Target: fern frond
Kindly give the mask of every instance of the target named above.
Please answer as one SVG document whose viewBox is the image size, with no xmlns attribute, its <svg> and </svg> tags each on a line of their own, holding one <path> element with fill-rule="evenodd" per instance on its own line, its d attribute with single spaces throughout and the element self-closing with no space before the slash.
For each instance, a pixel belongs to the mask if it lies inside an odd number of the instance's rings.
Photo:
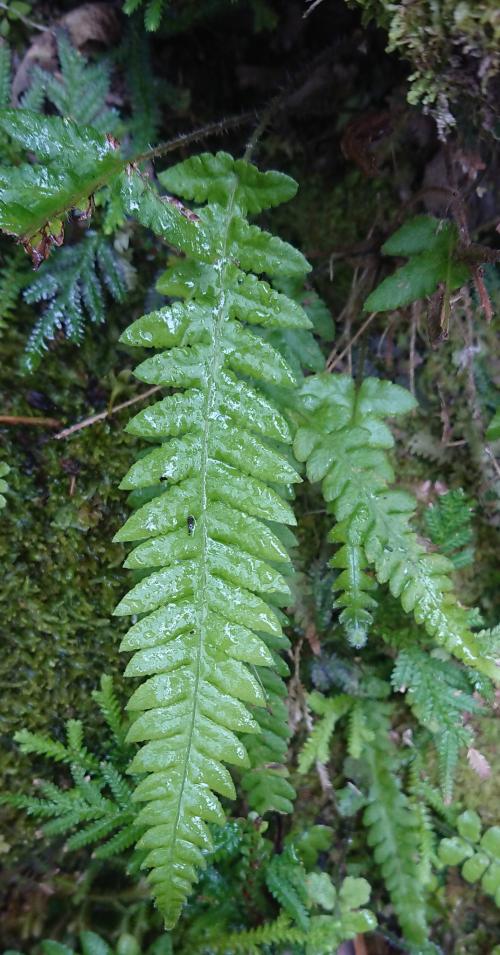
<svg viewBox="0 0 500 955">
<path fill-rule="evenodd" d="M 70 209 L 86 207 L 90 197 L 103 185 L 116 177 L 125 167 L 126 163 L 112 137 L 108 139 L 91 127 L 80 126 L 67 118 L 39 116 L 36 112 L 25 109 L 6 109 L 0 111 L 0 131 L 11 138 L 17 145 L 37 155 L 37 163 L 25 162 L 14 167 L 1 167 L 0 172 L 0 230 L 19 239 L 32 254 L 36 265 L 47 258 L 52 245 L 60 245 L 63 237 L 63 218 Z"/>
<path fill-rule="evenodd" d="M 106 674 L 101 674 L 100 687 L 92 691 L 92 697 L 96 702 L 103 717 L 112 735 L 112 739 L 118 750 L 123 750 L 126 746 L 125 740 L 128 726 L 122 716 L 122 709 L 114 691 L 113 682 L 112 678 Z"/>
<path fill-rule="evenodd" d="M 480 712 L 482 708 L 473 694 L 474 688 L 465 672 L 451 661 L 432 656 L 416 647 L 412 647 L 399 653 L 391 678 L 394 689 L 407 693 L 407 700 L 419 722 L 433 734 L 439 760 L 440 780 L 445 800 L 450 802 L 452 794 L 454 774 L 460 750 L 463 746 L 471 744 L 473 737 L 472 727 L 465 725 L 464 717 L 467 713 Z"/>
<path fill-rule="evenodd" d="M 474 560 L 473 535 L 471 524 L 473 513 L 471 503 L 466 497 L 462 488 L 442 494 L 436 503 L 430 506 L 425 513 L 425 519 L 426 529 L 432 541 L 451 562 L 456 569 L 462 568 L 471 564 Z"/>
<path fill-rule="evenodd" d="M 118 763 L 113 763 L 110 759 L 102 760 L 86 749 L 82 724 L 77 720 L 69 720 L 66 725 L 67 744 L 24 730 L 17 732 L 15 739 L 24 753 L 33 753 L 67 765 L 73 781 L 73 786 L 60 787 L 49 781 L 42 781 L 38 785 L 41 796 L 17 796 L 8 794 L 2 798 L 2 802 L 25 811 L 30 815 L 43 820 L 42 831 L 47 838 L 67 834 L 66 851 L 75 850 L 106 839 L 105 843 L 95 850 L 95 857 L 106 858 L 127 848 L 137 840 L 143 830 L 136 823 L 136 810 L 132 802 L 132 787 L 123 775 Z M 105 705 L 100 708 L 105 712 L 116 704 L 110 678 L 101 680 L 101 691 L 96 693 L 96 698 Z M 130 749 L 122 741 L 119 756 L 126 766 L 130 758 Z"/>
<path fill-rule="evenodd" d="M 331 698 L 323 697 L 318 691 L 314 691 L 308 695 L 308 704 L 321 718 L 315 725 L 311 733 L 308 737 L 300 753 L 298 767 L 300 773 L 306 773 L 316 761 L 323 764 L 328 763 L 331 738 L 337 721 L 347 713 L 353 702 L 352 698 L 346 695 L 341 695 Z"/>
<path fill-rule="evenodd" d="M 373 566 L 379 583 L 388 583 L 392 595 L 398 597 L 405 612 L 412 612 L 417 623 L 422 624 L 434 641 L 472 668 L 493 678 L 499 675 L 494 659 L 485 658 L 469 626 L 468 614 L 453 595 L 449 573 L 452 566 L 447 559 L 437 554 L 428 553 L 409 524 L 417 503 L 408 493 L 389 488 L 395 477 L 386 452 L 394 445 L 392 435 L 383 420 L 385 416 L 405 413 L 414 406 L 413 396 L 398 386 L 371 378 L 365 379 L 358 391 L 350 377 L 321 375 L 307 379 L 302 388 L 303 405 L 307 426 L 299 429 L 295 441 L 295 451 L 299 460 L 307 461 L 307 473 L 311 481 L 322 481 L 323 493 L 341 527 L 342 538 L 355 546 L 361 541 L 368 564 Z"/>
<path fill-rule="evenodd" d="M 366 708 L 367 723 L 373 734 L 373 740 L 365 745 L 362 756 L 369 775 L 368 806 L 363 813 L 363 821 L 368 830 L 368 843 L 372 847 L 374 858 L 380 869 L 406 940 L 414 946 L 423 945 L 428 937 L 425 912 L 425 904 L 414 847 L 418 844 L 418 821 L 409 801 L 402 792 L 395 771 L 395 761 L 390 738 L 390 725 L 387 705 L 372 702 Z"/>
<path fill-rule="evenodd" d="M 266 883 L 269 890 L 285 911 L 305 933 L 309 926 L 308 898 L 305 869 L 293 848 L 289 846 L 281 855 L 274 855 L 266 870 Z"/>
<path fill-rule="evenodd" d="M 219 933 L 217 938 L 209 940 L 198 947 L 195 951 L 225 955 L 229 952 L 233 955 L 261 955 L 263 948 L 270 946 L 279 946 L 299 944 L 304 941 L 304 934 L 300 928 L 293 926 L 287 915 L 281 914 L 274 922 L 266 923 L 256 928 L 245 931 L 223 934 Z"/>
<path fill-rule="evenodd" d="M 56 74 L 45 71 L 39 65 L 34 69 L 32 79 L 33 93 L 23 100 L 24 108 L 31 108 L 39 102 L 40 96 L 47 99 L 60 115 L 70 119 L 80 126 L 91 126 L 104 134 L 116 133 L 120 124 L 117 112 L 106 105 L 110 86 L 110 67 L 104 62 L 89 64 L 83 55 L 74 47 L 65 33 L 59 29 L 57 33 L 57 50 L 60 68 L 60 72 Z"/>
<path fill-rule="evenodd" d="M 103 282 L 114 299 L 120 302 L 124 300 L 127 290 L 125 276 L 118 256 L 106 240 L 96 233 L 88 232 L 84 239 L 75 245 L 63 248 L 57 257 L 43 265 L 40 272 L 24 293 L 25 300 L 30 304 L 47 302 L 40 318 L 35 325 L 26 346 L 23 364 L 25 370 L 31 372 L 37 368 L 50 341 L 54 339 L 58 331 L 63 330 L 67 339 L 78 344 L 83 339 L 86 316 L 95 324 L 102 324 L 105 318 L 105 303 Z"/>
<path fill-rule="evenodd" d="M 204 269 L 205 281 L 195 286 L 192 297 L 137 320 L 121 337 L 126 344 L 167 349 L 141 363 L 135 374 L 142 380 L 177 390 L 131 420 L 128 432 L 163 443 L 132 466 L 121 487 L 131 490 L 167 481 L 167 491 L 144 504 L 129 519 L 115 539 L 137 543 L 125 566 L 147 569 L 147 574 L 121 602 L 115 613 L 143 615 L 124 638 L 121 649 L 136 651 L 126 670 L 128 676 L 149 677 L 134 693 L 127 708 L 136 716 L 127 739 L 144 744 L 132 762 L 132 772 L 148 774 L 136 789 L 134 799 L 145 804 L 136 821 L 147 829 L 138 846 L 149 851 L 145 861 L 153 891 L 168 927 L 175 923 L 211 842 L 207 822 L 223 823 L 225 814 L 215 793 L 232 798 L 235 789 L 224 763 L 245 767 L 250 762 L 238 735 L 260 730 L 246 706 L 265 706 L 265 692 L 247 665 L 273 668 L 274 658 L 260 634 L 281 638 L 281 621 L 273 606 L 286 602 L 289 589 L 282 571 L 288 572 L 289 556 L 273 526 L 296 522 L 289 504 L 271 487 L 300 480 L 283 453 L 292 436 L 283 415 L 259 392 L 259 381 L 273 380 L 284 388 L 293 384 L 293 376 L 281 357 L 242 323 L 261 320 L 254 304 L 247 304 L 245 293 L 269 300 L 265 321 L 286 324 L 288 312 L 307 328 L 307 316 L 243 271 L 307 272 L 307 264 L 297 251 L 246 222 L 244 214 L 292 197 L 296 184 L 277 173 L 260 173 L 250 164 L 219 154 L 187 161 L 159 176 L 162 185 L 181 196 L 213 201 L 198 211 L 190 254 Z M 161 204 L 156 199 L 143 214 L 161 234 Z"/>
<path fill-rule="evenodd" d="M 126 14 L 131 15 L 139 9 L 139 7 L 145 3 L 144 24 L 147 31 L 152 32 L 156 31 L 160 24 L 164 7 L 167 0 L 125 0 L 123 9 Z"/>
</svg>

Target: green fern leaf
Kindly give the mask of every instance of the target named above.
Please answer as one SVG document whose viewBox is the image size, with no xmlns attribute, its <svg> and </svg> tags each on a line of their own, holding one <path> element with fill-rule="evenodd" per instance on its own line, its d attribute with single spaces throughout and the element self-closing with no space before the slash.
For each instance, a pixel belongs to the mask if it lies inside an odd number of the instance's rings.
<svg viewBox="0 0 500 955">
<path fill-rule="evenodd" d="M 440 780 L 445 801 L 451 800 L 454 776 L 460 749 L 471 745 L 473 738 L 473 729 L 464 722 L 467 713 L 480 712 L 482 708 L 474 696 L 474 687 L 465 672 L 449 660 L 445 661 L 422 651 L 415 646 L 399 653 L 391 678 L 394 689 L 407 692 L 407 700 L 419 722 L 433 734 L 439 760 Z"/>
<path fill-rule="evenodd" d="M 26 95 L 22 105 L 27 109 L 29 101 L 32 107 L 36 102 L 40 109 L 45 97 L 61 116 L 68 118 L 80 126 L 90 126 L 104 134 L 117 134 L 120 124 L 117 112 L 106 106 L 110 84 L 110 73 L 108 65 L 104 62 L 89 64 L 82 54 L 74 48 L 67 36 L 60 29 L 57 33 L 57 50 L 60 67 L 59 74 L 50 73 L 37 66 L 32 73 L 33 92 L 27 101 Z"/>
<path fill-rule="evenodd" d="M 347 713 L 352 704 L 352 699 L 345 694 L 330 698 L 324 697 L 319 692 L 315 691 L 308 695 L 308 704 L 315 713 L 319 714 L 321 718 L 315 725 L 300 754 L 298 766 L 300 773 L 307 773 L 315 761 L 324 764 L 328 764 L 331 738 L 337 721 Z"/>
<path fill-rule="evenodd" d="M 395 762 L 390 739 L 390 724 L 387 716 L 388 710 L 385 705 L 371 701 L 366 710 L 367 723 L 373 734 L 373 740 L 364 747 L 362 758 L 368 770 L 370 782 L 368 797 L 369 806 L 364 810 L 363 821 L 368 830 L 368 843 L 372 847 L 374 858 L 381 871 L 406 940 L 414 946 L 422 945 L 428 938 L 428 930 L 426 925 L 425 904 L 415 856 L 415 848 L 418 843 L 418 822 L 409 802 L 402 792 L 395 771 Z"/>
<path fill-rule="evenodd" d="M 287 551 L 273 527 L 276 522 L 295 523 L 290 506 L 270 487 L 300 480 L 283 453 L 292 440 L 289 426 L 277 408 L 259 391 L 259 381 L 275 380 L 289 386 L 293 378 L 281 357 L 243 325 L 247 309 L 238 305 L 241 268 L 264 271 L 309 268 L 298 252 L 242 219 L 248 200 L 248 181 L 254 184 L 261 206 L 270 175 L 233 162 L 233 187 L 223 205 L 213 204 L 198 210 L 203 225 L 189 252 L 203 266 L 204 282 L 196 285 L 190 298 L 137 320 L 121 338 L 128 344 L 168 349 L 139 365 L 137 377 L 179 390 L 136 415 L 127 431 L 162 443 L 132 466 L 122 485 L 131 489 L 151 486 L 152 480 L 168 480 L 167 491 L 139 507 L 115 539 L 138 542 L 126 565 L 152 569 L 119 604 L 116 614 L 142 614 L 122 642 L 122 649 L 136 651 L 126 670 L 128 676 L 149 678 L 134 692 L 128 707 L 135 717 L 128 740 L 144 743 L 132 763 L 131 771 L 147 774 L 135 791 L 135 800 L 145 804 L 136 821 L 147 829 L 138 846 L 148 851 L 145 863 L 157 902 L 169 927 L 175 923 L 211 843 L 207 822 L 223 823 L 225 814 L 215 793 L 232 798 L 235 787 L 224 763 L 246 768 L 250 760 L 237 734 L 260 731 L 247 706 L 265 706 L 264 685 L 247 666 L 272 667 L 274 662 L 265 640 L 281 639 L 281 622 L 275 606 L 286 601 L 290 591 L 282 572 L 290 565 Z M 285 323 L 289 312 L 296 321 L 301 311 L 288 304 L 284 296 L 271 297 L 266 285 L 260 293 L 268 297 L 267 322 Z M 169 173 L 178 194 L 192 194 L 192 177 L 183 184 L 183 164 Z M 157 217 L 160 201 L 155 201 L 146 212 L 152 226 L 163 232 Z"/>
<path fill-rule="evenodd" d="M 456 569 L 462 568 L 473 563 L 474 558 L 473 541 L 473 533 L 471 525 L 473 509 L 461 488 L 441 495 L 436 503 L 428 508 L 425 513 L 425 521 L 426 529 L 432 541 L 451 562 Z"/>
<path fill-rule="evenodd" d="M 306 933 L 309 923 L 309 915 L 307 906 L 308 898 L 305 869 L 292 847 L 288 847 L 282 854 L 274 856 L 266 869 L 266 883 L 270 892 L 301 929 Z"/>
<path fill-rule="evenodd" d="M 30 304 L 42 302 L 47 303 L 28 340 L 22 364 L 24 370 L 31 373 L 38 367 L 50 341 L 54 339 L 58 331 L 63 330 L 68 340 L 79 344 L 83 338 L 86 315 L 94 325 L 103 323 L 105 318 L 105 302 L 103 284 L 107 287 L 113 298 L 120 302 L 124 300 L 127 290 L 125 277 L 119 257 L 103 237 L 89 231 L 84 239 L 75 245 L 64 248 L 52 262 L 44 264 L 40 272 L 24 293 L 24 299 Z"/>
<path fill-rule="evenodd" d="M 25 149 L 36 154 L 37 164 L 25 163 L 13 168 L 0 168 L 0 230 L 17 237 L 24 243 L 39 246 L 43 236 L 60 243 L 63 216 L 71 209 L 84 207 L 96 190 L 117 175 L 126 166 L 116 144 L 90 127 L 79 126 L 70 120 L 57 117 L 42 117 L 28 110 L 16 109 L 0 110 L 0 130 Z"/>
<path fill-rule="evenodd" d="M 492 678 L 498 677 L 498 668 L 493 658 L 485 658 L 478 642 L 470 630 L 467 612 L 454 597 L 449 576 L 451 563 L 440 555 L 428 553 L 409 524 L 417 503 L 407 492 L 387 489 L 395 477 L 386 451 L 393 446 L 392 435 L 383 420 L 384 416 L 403 414 L 415 406 L 412 396 L 399 386 L 367 377 L 357 392 L 353 381 L 345 375 L 309 377 L 302 388 L 303 409 L 308 425 L 299 429 L 294 444 L 296 456 L 307 463 L 308 478 L 313 481 L 322 480 L 323 493 L 338 522 L 333 534 L 354 548 L 361 543 L 368 564 L 373 566 L 379 583 L 388 585 L 393 596 L 399 599 L 406 613 L 412 612 L 417 623 L 422 624 L 434 641 L 472 668 Z M 355 579 L 358 590 L 347 598 L 359 608 L 359 588 L 368 582 L 358 573 Z M 352 580 L 347 576 L 341 581 L 344 587 L 352 587 Z"/>
</svg>

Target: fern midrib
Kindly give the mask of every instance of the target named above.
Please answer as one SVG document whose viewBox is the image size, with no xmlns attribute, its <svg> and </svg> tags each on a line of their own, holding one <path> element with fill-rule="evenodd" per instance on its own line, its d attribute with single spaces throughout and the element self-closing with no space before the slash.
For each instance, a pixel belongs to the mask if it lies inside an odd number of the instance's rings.
<svg viewBox="0 0 500 955">
<path fill-rule="evenodd" d="M 176 841 L 189 767 L 195 727 L 198 715 L 198 702 L 202 655 L 204 642 L 204 631 L 208 609 L 208 558 L 209 540 L 207 522 L 207 505 L 208 501 L 207 488 L 210 438 L 212 420 L 211 416 L 217 401 L 217 376 L 222 364 L 222 350 L 219 346 L 222 328 L 226 319 L 226 299 L 224 281 L 228 264 L 227 251 L 228 238 L 237 186 L 236 181 L 229 199 L 221 253 L 218 261 L 221 266 L 219 273 L 219 284 L 220 294 L 218 302 L 214 309 L 217 313 L 213 326 L 212 345 L 209 366 L 210 372 L 207 384 L 203 413 L 204 423 L 201 452 L 200 474 L 201 508 L 199 522 L 202 544 L 201 550 L 198 594 L 197 623 L 199 636 L 196 654 L 192 712 L 189 727 L 183 773 L 171 843 L 171 851 L 173 854 Z"/>
</svg>

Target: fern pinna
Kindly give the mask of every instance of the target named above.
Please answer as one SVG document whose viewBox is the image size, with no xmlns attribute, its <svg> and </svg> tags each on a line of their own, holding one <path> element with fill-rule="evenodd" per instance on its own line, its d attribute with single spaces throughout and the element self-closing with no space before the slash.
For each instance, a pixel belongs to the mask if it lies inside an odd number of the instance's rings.
<svg viewBox="0 0 500 955">
<path fill-rule="evenodd" d="M 367 565 L 373 566 L 379 584 L 388 583 L 391 592 L 437 644 L 473 669 L 491 678 L 499 678 L 494 655 L 485 655 L 483 644 L 470 630 L 467 610 L 460 605 L 453 593 L 449 575 L 454 567 L 446 557 L 428 551 L 410 526 L 416 504 L 415 499 L 405 491 L 388 488 L 395 478 L 387 452 L 394 445 L 393 436 L 382 418 L 408 412 L 416 404 L 408 391 L 388 382 L 366 377 L 358 390 L 350 376 L 325 374 L 308 378 L 302 386 L 302 398 L 306 423 L 297 432 L 294 447 L 298 459 L 306 462 L 309 480 L 322 482 L 323 493 L 337 521 L 330 538 L 341 545 L 332 562 L 342 570 L 333 585 L 340 594 L 336 603 L 343 608 L 340 618 L 352 643 L 358 647 L 365 642 L 375 603 L 372 595 L 373 581 L 365 571 Z"/>
<path fill-rule="evenodd" d="M 139 542 L 125 563 L 144 575 L 114 611 L 120 615 L 141 615 L 123 640 L 122 650 L 136 651 L 126 670 L 127 676 L 147 678 L 133 694 L 128 707 L 135 717 L 128 739 L 145 743 L 134 758 L 130 771 L 146 774 L 135 791 L 135 801 L 144 804 L 136 823 L 147 828 L 138 846 L 149 851 L 145 861 L 156 900 L 168 926 L 174 925 L 211 844 L 207 823 L 225 821 L 218 795 L 234 798 L 234 783 L 224 763 L 247 768 L 250 761 L 238 734 L 256 732 L 260 727 L 246 706 L 266 706 L 265 692 L 251 668 L 275 665 L 270 647 L 280 640 L 282 615 L 278 609 L 290 593 L 284 576 L 290 564 L 280 525 L 295 523 L 294 515 L 280 490 L 300 480 L 286 453 L 293 437 L 285 418 L 259 390 L 259 381 L 292 387 L 294 376 L 281 355 L 247 326 L 309 326 L 304 310 L 253 274 L 301 275 L 309 269 L 304 257 L 289 245 L 245 221 L 246 212 L 255 213 L 293 197 L 297 186 L 289 177 L 273 172 L 261 173 L 251 164 L 222 153 L 191 158 L 160 175 L 160 182 L 172 193 L 205 205 L 189 215 L 200 236 L 193 255 L 172 268 L 172 293 L 183 299 L 136 320 L 121 338 L 128 345 L 160 348 L 160 352 L 140 364 L 135 374 L 143 381 L 176 390 L 138 414 L 128 425 L 128 432 L 161 444 L 134 464 L 121 484 L 124 489 L 155 488 L 156 495 L 131 515 L 116 540 Z"/>
</svg>

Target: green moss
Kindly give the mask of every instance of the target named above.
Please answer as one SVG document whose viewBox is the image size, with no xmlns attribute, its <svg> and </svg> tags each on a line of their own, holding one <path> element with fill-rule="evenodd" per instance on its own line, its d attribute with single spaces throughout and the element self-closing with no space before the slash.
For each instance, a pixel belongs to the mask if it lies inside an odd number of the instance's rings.
<svg viewBox="0 0 500 955">
<path fill-rule="evenodd" d="M 11 736 L 23 726 L 33 731 L 59 733 L 66 719 L 77 716 L 95 733 L 94 706 L 90 694 L 104 671 L 118 676 L 121 668 L 117 651 L 123 624 L 110 616 L 123 591 L 125 575 L 121 568 L 124 549 L 111 541 L 127 512 L 126 496 L 117 488 L 135 453 L 136 441 L 122 432 L 129 413 L 124 412 L 82 430 L 64 441 L 54 441 L 53 431 L 39 427 L 3 427 L 0 431 L 0 457 L 10 465 L 8 506 L 1 512 L 0 557 L 3 573 L 0 603 L 3 643 L 0 671 L 3 699 L 0 726 L 0 787 L 16 791 L 28 788 L 34 772 L 30 760 L 20 757 Z M 117 402 L 135 393 L 136 386 L 129 385 L 126 369 L 118 378 L 108 370 L 121 361 L 111 346 L 119 331 L 112 324 L 79 352 L 72 348 L 71 363 L 65 360 L 68 350 L 65 346 L 47 357 L 38 375 L 12 385 L 13 367 L 22 347 L 22 331 L 1 342 L 2 366 L 0 381 L 3 409 L 10 415 L 58 416 L 70 424 L 104 408 L 114 390 Z"/>
<path fill-rule="evenodd" d="M 493 81 L 500 67 L 500 18 L 497 0 L 460 0 L 416 0 L 389 4 L 383 0 L 349 0 L 363 7 L 364 21 L 374 19 L 388 34 L 388 52 L 396 52 L 409 62 L 412 69 L 408 99 L 409 103 L 422 105 L 435 116 L 442 134 L 457 124 L 457 113 L 463 103 L 468 124 L 473 117 L 467 114 L 472 104 L 480 112 L 479 123 L 492 131 L 494 96 Z"/>
</svg>

